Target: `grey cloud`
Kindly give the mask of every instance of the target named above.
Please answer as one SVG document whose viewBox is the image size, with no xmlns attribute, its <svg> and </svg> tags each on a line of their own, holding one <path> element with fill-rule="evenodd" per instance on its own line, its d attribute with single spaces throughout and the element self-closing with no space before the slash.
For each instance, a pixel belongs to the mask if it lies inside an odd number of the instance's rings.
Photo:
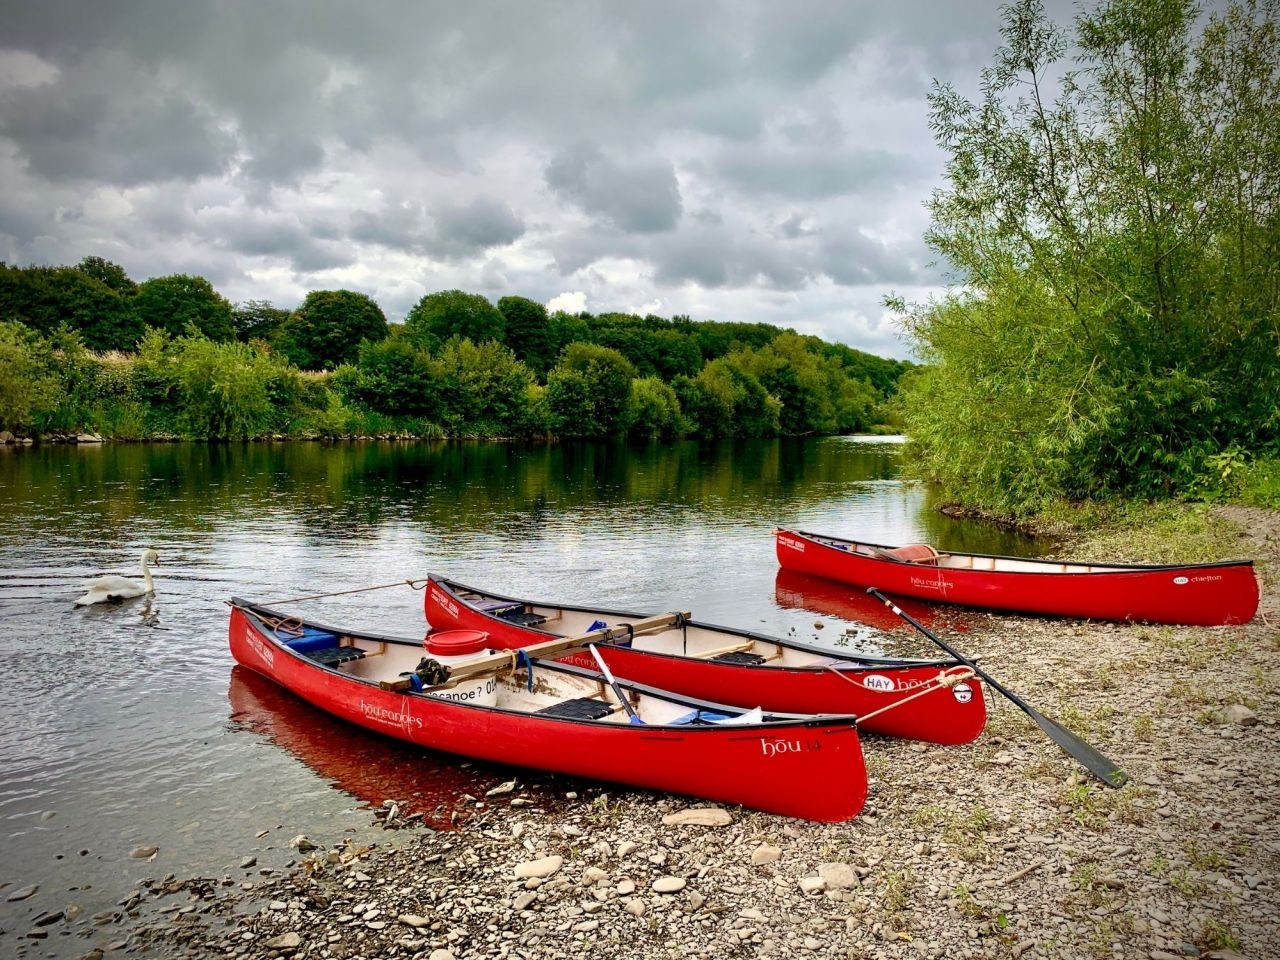
<svg viewBox="0 0 1280 960">
<path fill-rule="evenodd" d="M 524 233 L 525 225 L 506 203 L 482 197 L 461 204 L 444 204 L 434 212 L 438 236 L 445 247 L 459 253 L 467 255 L 491 248 L 512 243 Z"/>
<path fill-rule="evenodd" d="M 804 150 L 758 147 L 750 151 L 725 151 L 714 163 L 715 173 L 745 193 L 756 194 L 765 193 L 787 198 L 812 200 L 854 193 L 896 182 L 918 179 L 920 172 L 911 158 L 876 149 L 863 150 L 815 148 Z"/>
<path fill-rule="evenodd" d="M 548 186 L 558 195 L 583 210 L 629 232 L 644 233 L 669 230 L 675 226 L 682 212 L 681 196 L 671 161 L 658 157 L 632 156 L 621 158 L 606 156 L 597 146 L 582 144 L 561 150 L 546 167 L 545 176 Z"/>
<path fill-rule="evenodd" d="M 53 83 L 9 89 L 0 100 L 0 136 L 12 140 L 31 174 L 53 181 L 75 180 L 120 185 L 132 185 L 166 179 L 192 180 L 221 172 L 228 168 L 235 142 L 220 126 L 218 119 L 205 105 L 181 91 L 164 89 L 161 80 L 114 56 L 101 56 L 64 71 Z"/>
</svg>

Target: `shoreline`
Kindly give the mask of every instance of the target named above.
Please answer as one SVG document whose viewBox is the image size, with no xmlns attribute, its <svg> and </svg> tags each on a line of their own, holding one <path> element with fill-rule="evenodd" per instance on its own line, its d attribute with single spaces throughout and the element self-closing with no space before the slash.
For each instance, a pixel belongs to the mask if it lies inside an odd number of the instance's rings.
<svg viewBox="0 0 1280 960">
<path fill-rule="evenodd" d="M 1280 815 L 1280 759 L 1275 752 L 1280 680 L 1273 661 L 1280 650 L 1280 585 L 1264 580 L 1259 616 L 1242 627 L 1190 628 L 1083 622 L 971 613 L 957 643 L 1019 694 L 1124 766 L 1133 783 L 1113 791 L 1089 779 L 1014 706 L 994 696 L 987 729 L 974 745 L 952 748 L 865 737 L 871 794 L 864 814 L 845 824 L 813 824 L 730 807 L 721 825 L 681 824 L 680 813 L 706 803 L 622 788 L 564 782 L 563 805 L 554 815 L 522 793 L 529 776 L 515 768 L 459 808 L 459 829 L 442 833 L 410 824 L 367 851 L 324 836 L 286 875 L 157 880 L 136 892 L 137 926 L 101 930 L 84 942 L 87 957 L 122 940 L 160 956 L 295 957 L 446 957 L 873 956 L 910 958 L 1037 957 L 1267 957 L 1280 955 L 1280 843 L 1271 830 Z M 1219 509 L 1223 522 L 1241 524 L 1239 545 L 1268 572 L 1280 558 L 1280 512 Z"/>
</svg>

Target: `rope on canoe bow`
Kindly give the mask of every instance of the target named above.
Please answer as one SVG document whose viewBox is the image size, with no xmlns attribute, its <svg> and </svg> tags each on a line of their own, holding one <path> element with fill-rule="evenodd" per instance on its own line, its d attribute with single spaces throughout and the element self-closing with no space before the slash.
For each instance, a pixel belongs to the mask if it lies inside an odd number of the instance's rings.
<svg viewBox="0 0 1280 960">
<path fill-rule="evenodd" d="M 947 668 L 908 695 L 858 717 L 859 724 L 935 691 L 950 688 L 977 675 L 975 671 L 965 666 Z M 851 684 L 869 690 L 863 683 L 852 679 L 833 666 L 827 668 Z"/>
<path fill-rule="evenodd" d="M 407 579 L 386 584 L 298 597 L 278 600 L 264 601 L 264 604 L 276 605 L 352 594 L 377 590 L 406 585 L 415 590 L 423 590 L 429 581 L 425 578 L 419 580 Z"/>
</svg>

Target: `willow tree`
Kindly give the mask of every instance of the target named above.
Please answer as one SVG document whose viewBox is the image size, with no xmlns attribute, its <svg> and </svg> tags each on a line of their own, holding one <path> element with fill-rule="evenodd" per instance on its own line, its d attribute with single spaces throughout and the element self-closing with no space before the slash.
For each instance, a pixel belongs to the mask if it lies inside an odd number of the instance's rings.
<svg viewBox="0 0 1280 960">
<path fill-rule="evenodd" d="M 906 420 L 924 469 L 969 502 L 1020 510 L 1056 496 L 1163 495 L 1195 488 L 1223 458 L 1280 452 L 1280 37 L 1280 0 L 1237 3 L 1207 18 L 1188 0 L 1108 0 L 1077 17 L 1070 32 L 1047 19 L 1037 0 L 1022 0 L 1005 9 L 1001 46 L 982 75 L 980 102 L 970 102 L 952 86 L 936 83 L 930 97 L 932 132 L 949 155 L 947 185 L 932 196 L 929 242 L 954 270 L 956 285 L 944 299 L 910 307 L 906 324 L 929 368 L 906 390 Z"/>
</svg>

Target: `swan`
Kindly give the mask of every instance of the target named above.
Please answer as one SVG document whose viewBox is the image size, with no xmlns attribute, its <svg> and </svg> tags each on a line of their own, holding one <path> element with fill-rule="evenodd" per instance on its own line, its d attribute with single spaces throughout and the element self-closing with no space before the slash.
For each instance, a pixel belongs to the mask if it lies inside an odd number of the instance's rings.
<svg viewBox="0 0 1280 960">
<path fill-rule="evenodd" d="M 153 581 L 149 567 L 153 565 L 160 566 L 156 549 L 147 548 L 141 555 L 141 569 L 145 584 L 129 578 L 117 575 L 107 575 L 85 583 L 88 593 L 74 601 L 76 606 L 83 606 L 108 601 L 120 601 L 154 593 Z"/>
</svg>

